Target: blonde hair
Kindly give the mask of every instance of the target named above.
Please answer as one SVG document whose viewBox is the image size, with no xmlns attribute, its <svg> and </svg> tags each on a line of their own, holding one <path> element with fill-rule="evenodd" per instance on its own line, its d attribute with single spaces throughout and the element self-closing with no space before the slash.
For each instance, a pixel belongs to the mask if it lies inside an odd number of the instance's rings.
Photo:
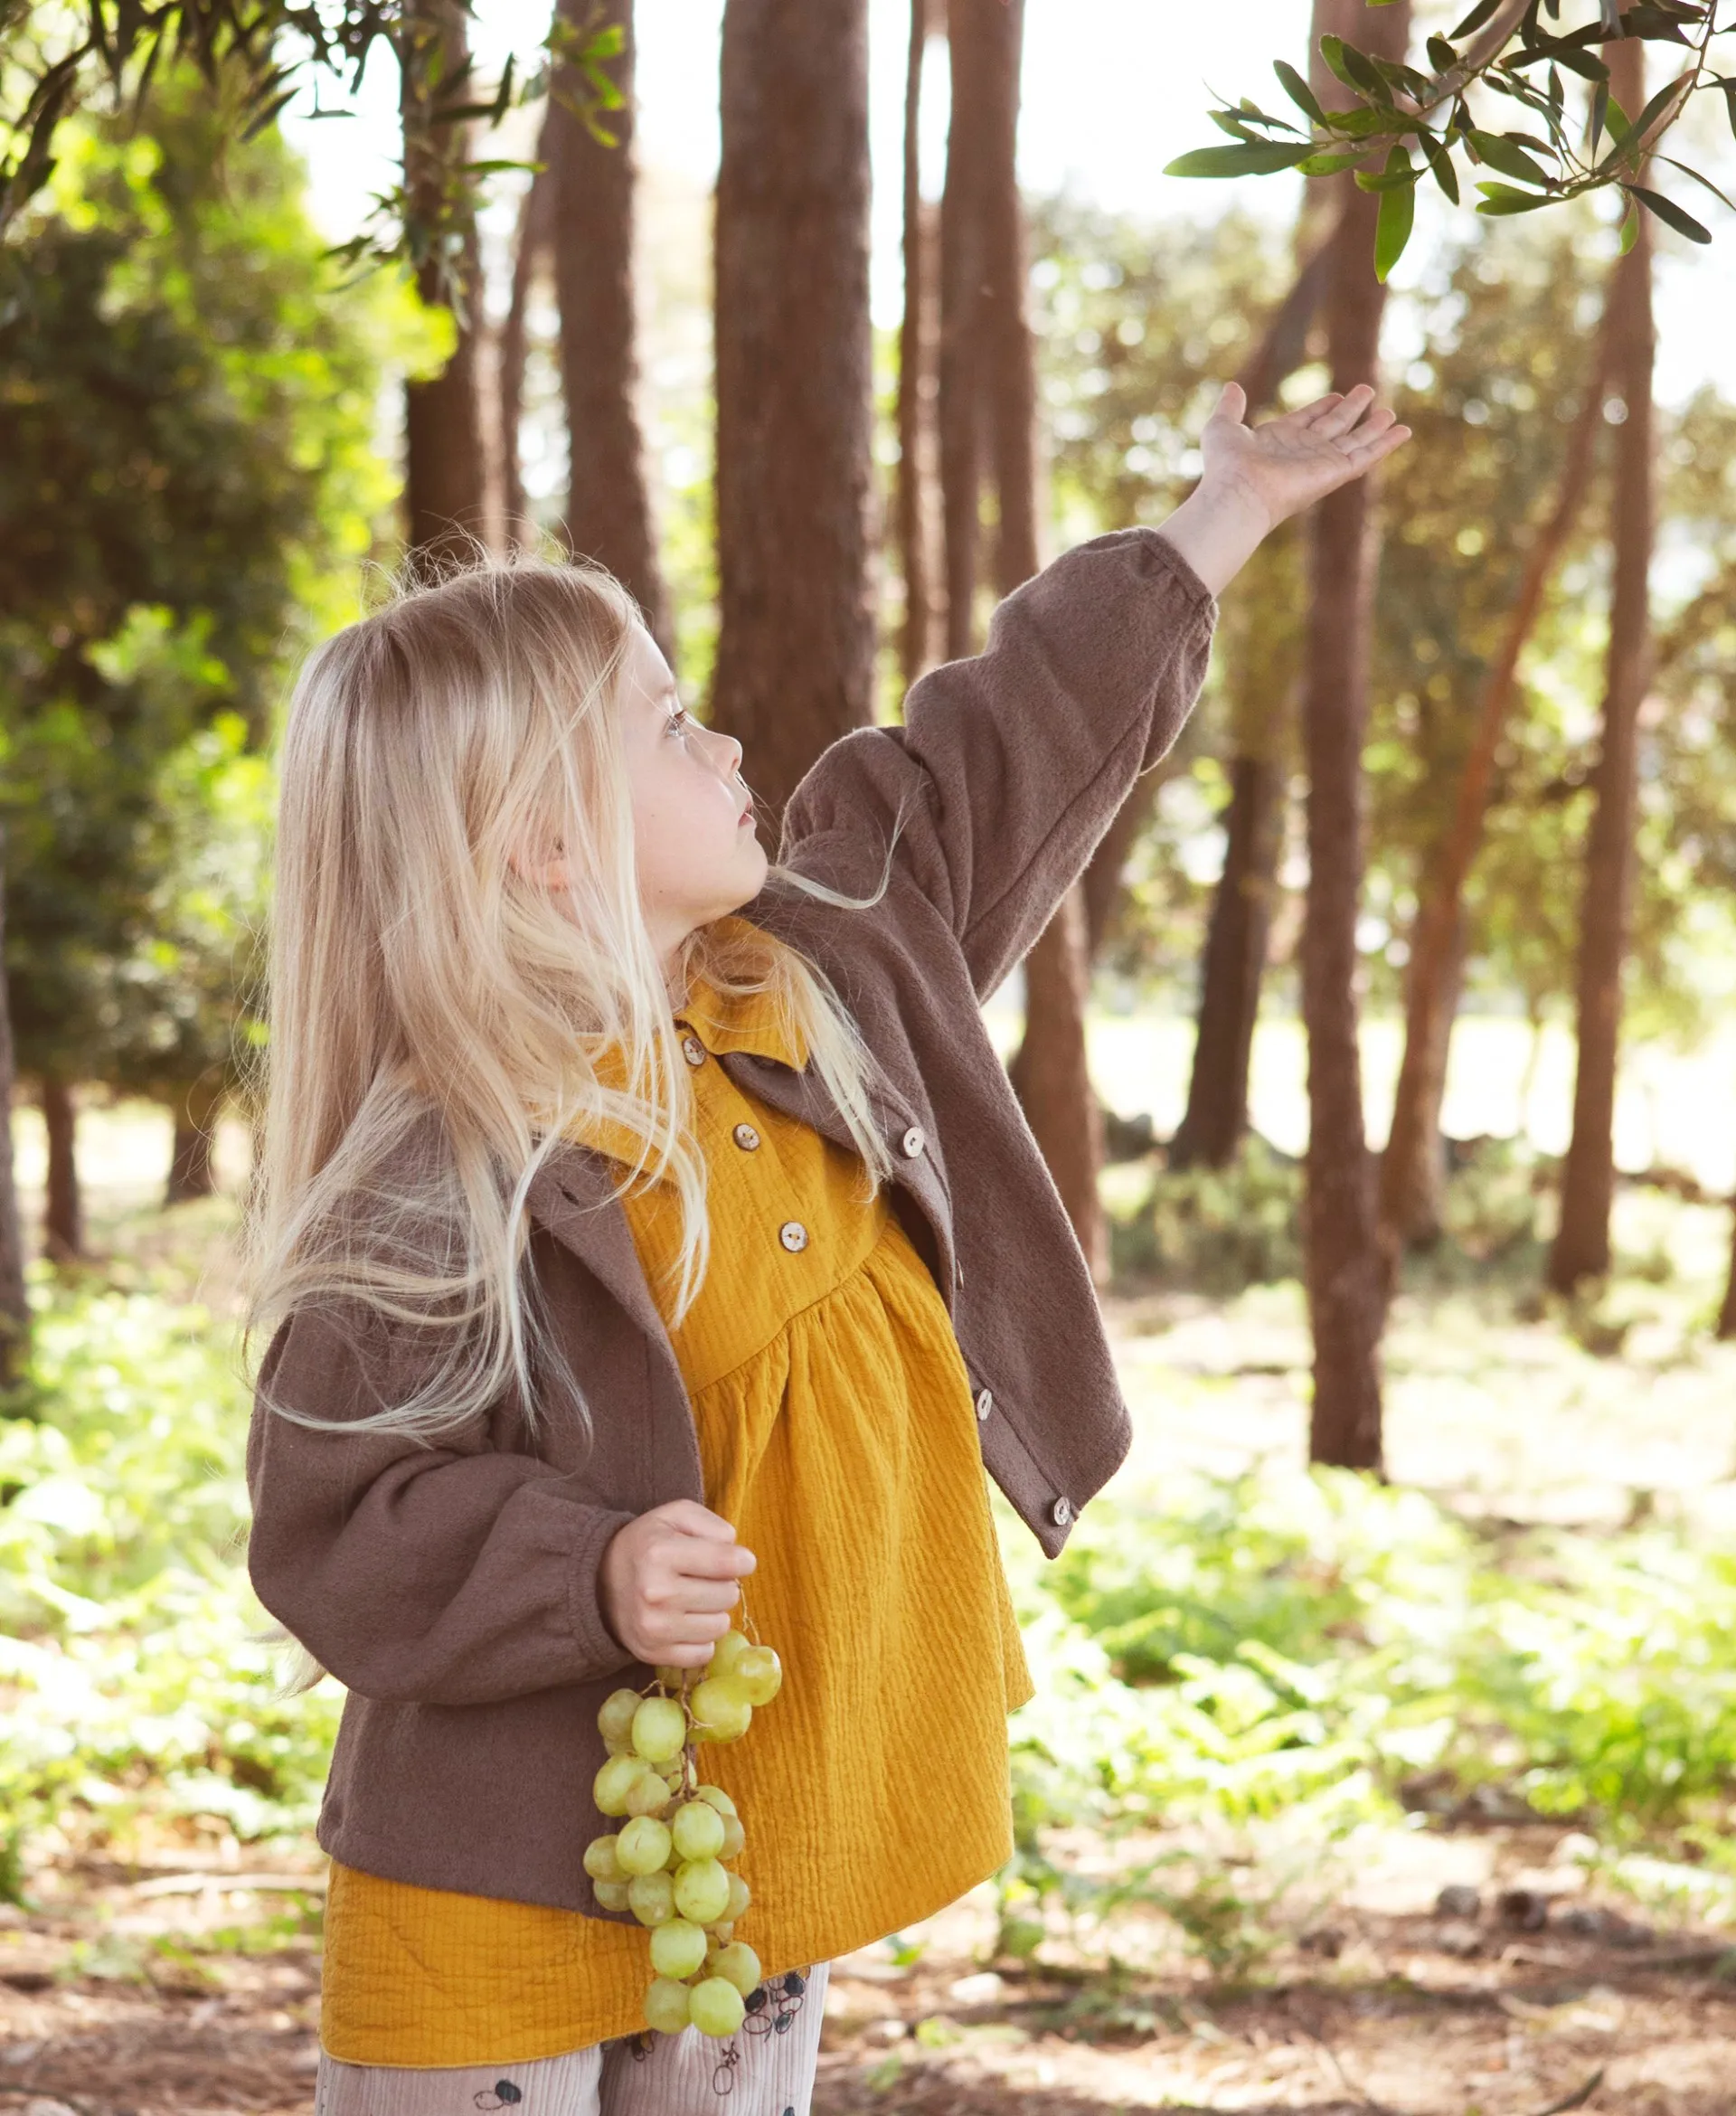
<svg viewBox="0 0 1736 2116">
<path fill-rule="evenodd" d="M 518 558 L 409 588 L 317 648 L 300 672 L 281 746 L 276 900 L 269 955 L 264 1133 L 252 1217 L 250 1330 L 257 1338 L 297 1309 L 335 1305 L 419 1341 L 418 1386 L 363 1418 L 333 1422 L 276 1401 L 272 1410 L 315 1430 L 401 1430 L 427 1441 L 514 1395 L 529 1427 L 553 1391 L 595 1438 L 580 1377 L 561 1371 L 527 1267 L 527 1188 L 562 1138 L 602 1134 L 631 1143 L 615 1188 L 668 1181 L 679 1198 L 684 1236 L 670 1286 L 677 1318 L 697 1293 L 708 1256 L 705 1166 L 691 1130 L 692 1090 L 665 980 L 637 898 L 631 808 L 617 704 L 618 677 L 637 611 L 626 590 L 599 569 Z M 725 994 L 770 993 L 785 1027 L 799 1035 L 862 1155 L 871 1195 L 891 1169 L 869 1099 L 873 1063 L 845 1007 L 824 975 L 790 946 L 738 918 L 690 935 L 680 968 Z M 561 849 L 571 878 L 562 902 L 514 866 L 526 845 Z M 797 875 L 774 867 L 777 881 L 841 904 L 865 906 Z"/>
</svg>

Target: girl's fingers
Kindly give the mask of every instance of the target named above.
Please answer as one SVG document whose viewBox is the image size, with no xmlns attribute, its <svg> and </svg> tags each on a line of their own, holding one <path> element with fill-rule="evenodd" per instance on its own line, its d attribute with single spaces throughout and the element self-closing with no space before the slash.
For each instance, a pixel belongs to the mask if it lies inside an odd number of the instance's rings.
<svg viewBox="0 0 1736 2116">
<path fill-rule="evenodd" d="M 1411 437 L 1411 430 L 1405 426 L 1390 424 L 1365 441 L 1359 439 L 1357 444 L 1346 451 L 1346 459 L 1356 471 L 1366 469 L 1393 452 Z"/>
<path fill-rule="evenodd" d="M 1246 393 L 1240 384 L 1232 381 L 1224 385 L 1212 417 L 1224 419 L 1238 425 L 1244 421 L 1247 407 Z"/>
<path fill-rule="evenodd" d="M 1337 439 L 1349 432 L 1373 401 L 1375 393 L 1372 386 L 1364 383 L 1357 385 L 1327 411 L 1316 423 L 1315 431 L 1320 438 Z"/>
</svg>

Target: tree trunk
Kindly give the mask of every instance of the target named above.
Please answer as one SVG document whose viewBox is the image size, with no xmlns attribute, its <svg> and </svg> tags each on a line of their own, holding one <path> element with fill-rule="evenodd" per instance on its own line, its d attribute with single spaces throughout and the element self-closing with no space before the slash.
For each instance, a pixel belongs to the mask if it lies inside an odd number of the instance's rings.
<svg viewBox="0 0 1736 2116">
<path fill-rule="evenodd" d="M 1107 1228 L 1097 1186 L 1103 1156 L 1103 1119 L 1089 1075 L 1083 1025 L 1090 978 L 1082 892 L 1072 888 L 1024 962 L 1026 1029 L 1010 1070 L 1014 1086 L 1097 1283 L 1106 1280 L 1109 1263 Z M 967 0 L 951 0 L 954 13 Z"/>
<path fill-rule="evenodd" d="M 24 1252 L 15 1183 L 11 1120 L 15 1078 L 14 1059 L 4 967 L 4 824 L 0 824 L 0 1388 L 18 1379 L 27 1354 L 30 1316 L 24 1273 Z"/>
<path fill-rule="evenodd" d="M 1176 1169 L 1200 1165 L 1222 1168 L 1232 1158 L 1247 1128 L 1251 1046 L 1265 964 L 1279 845 L 1282 838 L 1286 775 L 1278 761 L 1245 752 L 1231 760 L 1231 796 L 1225 810 L 1226 847 L 1222 874 L 1215 894 L 1203 961 L 1195 1044 L 1185 1113 L 1168 1148 L 1168 1167 Z"/>
<path fill-rule="evenodd" d="M 1169 1167 L 1226 1166 L 1247 1129 L 1250 1073 L 1283 830 L 1285 730 L 1270 723 L 1291 716 L 1290 701 L 1266 698 L 1258 733 L 1247 724 L 1232 729 L 1223 868 L 1212 905 L 1201 960 L 1195 1040 L 1186 1109 L 1168 1151 Z M 1304 362 L 1333 256 L 1332 233 L 1316 225 L 1328 215 L 1310 185 L 1297 232 L 1297 274 L 1239 376 L 1251 419 L 1272 401 L 1289 375 Z M 1335 29 L 1348 32 L 1337 0 L 1315 0 L 1310 43 L 1311 64 L 1332 80 L 1318 54 L 1319 36 Z"/>
<path fill-rule="evenodd" d="M 912 0 L 905 91 L 903 148 L 903 311 L 901 324 L 897 419 L 900 450 L 896 495 L 897 529 L 904 595 L 900 662 L 905 685 L 912 684 L 935 659 L 932 515 L 932 401 L 936 384 L 933 367 L 936 282 L 934 258 L 938 228 L 920 189 L 920 85 L 930 33 L 930 0 Z"/>
<path fill-rule="evenodd" d="M 572 29 L 619 27 L 623 50 L 609 70 L 627 101 L 598 118 L 618 144 L 599 142 L 561 97 L 581 92 L 571 77 L 555 81 L 548 117 L 554 275 L 561 321 L 561 355 L 571 458 L 567 537 L 574 555 L 599 562 L 629 589 L 665 657 L 674 657 L 667 598 L 657 553 L 637 405 L 637 371 L 633 260 L 636 175 L 633 115 L 634 30 L 632 0 L 561 0 L 561 14 Z"/>
<path fill-rule="evenodd" d="M 1627 409 L 1616 439 L 1612 502 L 1614 574 L 1600 743 L 1583 884 L 1577 998 L 1577 1058 L 1572 1129 L 1562 1173 L 1560 1221 L 1548 1271 L 1549 1284 L 1562 1293 L 1608 1271 L 1614 1180 L 1613 1123 L 1622 998 L 1622 976 L 1630 921 L 1637 782 L 1637 722 L 1649 677 L 1650 641 L 1648 577 L 1654 534 L 1652 246 L 1650 217 L 1642 208 L 1635 246 L 1615 266 L 1609 302 L 1614 314 L 1611 379 Z M 1612 92 L 1627 109 L 1644 107 L 1644 45 L 1636 39 L 1609 45 Z"/>
<path fill-rule="evenodd" d="M 984 422 L 983 362 L 986 217 L 982 197 L 989 145 L 983 136 L 990 84 L 982 79 L 981 57 L 973 40 L 983 11 L 979 0 L 959 0 L 956 8 L 948 5 L 948 50 L 951 97 L 945 181 L 940 216 L 940 310 L 938 421 L 944 542 L 946 658 L 968 657 L 975 647 Z"/>
<path fill-rule="evenodd" d="M 1363 871 L 1362 746 L 1368 712 L 1373 561 L 1369 479 L 1354 480 L 1318 504 L 1311 524 L 1309 601 L 1303 722 L 1308 789 L 1307 815 L 1310 870 L 1301 949 L 1302 1002 L 1308 1043 L 1309 1138 L 1306 1167 L 1305 1247 L 1315 1360 L 1310 1455 L 1313 1461 L 1379 1470 L 1382 1451 L 1379 1346 L 1383 1306 L 1373 1191 L 1365 1136 L 1359 1050 L 1356 933 Z M 1341 220 L 1334 238 L 1325 301 L 1332 389 L 1342 392 L 1377 375 L 1384 289 L 1373 276 L 1372 258 L 1379 197 L 1354 190 L 1346 175 Z M 1401 61 L 1409 36 L 1409 0 L 1401 0 L 1368 23 L 1363 33 L 1373 52 Z"/>
<path fill-rule="evenodd" d="M 1383 1266 L 1390 1292 L 1402 1251 L 1437 1238 L 1443 1209 L 1445 1161 L 1440 1137 L 1440 1114 L 1464 956 L 1463 894 L 1482 841 L 1496 753 L 1513 708 L 1519 662 L 1583 501 L 1590 477 L 1609 364 L 1616 289 L 1614 285 L 1568 444 L 1553 508 L 1533 539 L 1507 629 L 1484 683 L 1477 720 L 1448 834 L 1422 881 L 1407 975 L 1405 1042 L 1390 1133 L 1381 1164 L 1380 1210 Z"/>
<path fill-rule="evenodd" d="M 551 128 L 545 118 L 536 158 L 544 165 L 535 173 L 523 200 L 514 242 L 514 272 L 508 309 L 500 329 L 497 368 L 503 508 L 503 543 L 506 549 L 534 548 L 540 537 L 524 486 L 519 439 L 528 351 L 528 311 L 532 290 L 550 245 L 553 190 L 549 165 Z"/>
<path fill-rule="evenodd" d="M 1034 350 L 1026 309 L 1026 233 L 1016 164 L 1024 0 L 948 0 L 952 98 L 947 212 L 954 215 L 954 251 L 975 260 L 975 279 L 953 288 L 955 322 L 961 297 L 966 304 L 968 364 L 954 364 L 941 387 L 974 395 L 967 483 L 947 490 L 949 631 L 957 588 L 967 619 L 975 581 L 980 441 L 986 441 L 997 502 L 994 579 L 998 595 L 1007 595 L 1039 569 Z M 1099 1282 L 1108 1273 L 1108 1241 L 1097 1181 L 1102 1156 L 1102 1120 L 1089 1079 L 1084 1025 L 1090 979 L 1088 921 L 1082 888 L 1075 883 L 1025 959 L 1025 1034 L 1010 1072 L 1031 1127 L 1068 1209 L 1088 1264 Z M 966 539 L 967 562 L 955 566 L 950 542 L 955 522 Z M 961 230 L 958 217 L 967 211 L 973 224 Z M 971 650 L 954 638 L 950 651 Z"/>
<path fill-rule="evenodd" d="M 1725 1291 L 1715 1332 L 1718 1341 L 1727 1342 L 1736 1338 L 1736 1200 L 1732 1200 L 1732 1232 L 1730 1266 Z"/>
<path fill-rule="evenodd" d="M 216 1187 L 213 1157 L 216 1125 L 226 1095 L 221 1072 L 213 1068 L 189 1085 L 173 1104 L 174 1130 L 171 1166 L 165 1195 L 165 1206 L 213 1195 Z"/>
<path fill-rule="evenodd" d="M 72 1261 L 85 1253 L 80 1190 L 76 1161 L 76 1109 L 71 1089 L 57 1074 L 45 1074 L 41 1081 L 41 1106 L 46 1135 L 46 1170 L 43 1238 L 44 1254 L 56 1262 Z"/>
<path fill-rule="evenodd" d="M 406 0 L 401 33 L 403 154 L 406 194 L 420 219 L 441 231 L 448 248 L 449 271 L 442 274 L 439 255 L 428 257 L 419 267 L 416 284 L 424 303 L 450 305 L 458 326 L 457 346 L 440 375 L 406 385 L 406 531 L 410 552 L 440 559 L 465 558 L 486 534 L 486 464 L 478 400 L 477 341 L 481 323 L 482 279 L 474 212 L 462 194 L 459 169 L 467 152 L 467 128 L 462 122 L 439 123 L 439 109 L 471 100 L 464 8 L 458 0 Z"/>
<path fill-rule="evenodd" d="M 873 415 L 869 306 L 866 0 L 727 0 L 722 33 L 722 146 L 716 218 L 717 493 L 720 580 L 720 632 L 712 706 L 713 724 L 743 741 L 749 781 L 777 817 L 812 760 L 837 736 L 873 721 L 875 626 L 870 568 Z"/>
</svg>

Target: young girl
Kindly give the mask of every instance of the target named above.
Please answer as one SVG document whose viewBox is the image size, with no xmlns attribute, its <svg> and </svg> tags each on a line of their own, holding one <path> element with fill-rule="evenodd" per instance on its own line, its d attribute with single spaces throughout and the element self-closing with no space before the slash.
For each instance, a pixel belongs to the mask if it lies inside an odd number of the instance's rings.
<svg viewBox="0 0 1736 2116">
<path fill-rule="evenodd" d="M 457 2116 L 517 2104 L 521 2116 L 692 2116 L 726 2092 L 741 2116 L 807 2116 L 829 1960 L 935 1913 L 1011 1856 L 1005 1715 L 1033 1694 L 995 1548 L 983 1464 L 1051 1556 L 1126 1453 L 1130 1433 L 1083 1261 L 981 1023 L 978 1006 L 1028 950 L 1138 775 L 1168 749 L 1202 682 L 1217 594 L 1273 524 L 1363 472 L 1406 438 L 1364 387 L 1249 430 L 1233 387 L 1205 428 L 1201 484 L 1163 528 L 1103 535 L 1061 558 L 999 608 L 982 656 L 936 669 L 910 691 L 903 723 L 838 741 L 797 789 L 769 869 L 733 742 L 693 722 L 625 592 L 597 571 L 529 563 L 480 568 L 402 596 L 318 650 L 301 676 L 284 743 L 256 1318 L 272 1327 L 250 1437 L 250 1574 L 263 1605 L 348 1692 L 317 1834 L 331 1858 L 317 2116 Z M 738 1930 L 765 1972 L 735 2037 L 641 2033 L 649 1936 L 630 1913 L 603 1908 L 586 1870 L 605 1696 L 702 1663 L 743 1607 L 785 1665 L 783 1691 L 737 1744 L 702 1752 L 741 1811 L 751 1903 Z"/>
</svg>

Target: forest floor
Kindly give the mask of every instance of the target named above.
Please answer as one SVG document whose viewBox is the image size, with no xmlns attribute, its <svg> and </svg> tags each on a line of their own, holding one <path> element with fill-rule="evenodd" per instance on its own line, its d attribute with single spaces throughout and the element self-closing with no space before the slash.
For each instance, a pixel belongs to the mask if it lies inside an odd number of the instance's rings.
<svg viewBox="0 0 1736 2116">
<path fill-rule="evenodd" d="M 1574 2108 L 1631 2116 L 1736 2116 L 1736 1935 L 1695 1918 L 1685 1897 L 1591 1878 L 1569 1828 L 1473 1814 L 1374 1825 L 1318 1852 L 1252 1962 L 1235 1980 L 1215 1974 L 1153 1913 L 1146 1934 L 1121 1934 L 1111 1958 L 1047 1943 L 1040 1968 L 995 1956 L 995 1894 L 988 1884 L 922 1924 L 833 1965 L 815 2115 L 1082 2116 L 1145 2110 L 1404 2116 L 1541 2116 Z M 316 1914 L 325 1862 L 315 1846 L 197 1847 L 169 1838 L 140 1843 L 132 1864 L 69 1863 L 29 1874 L 30 1910 L 0 1907 L 0 2116 L 225 2116 L 311 2109 L 319 2015 Z M 1441 1288 L 1400 1303 L 1389 1345 L 1391 1469 L 1467 1515 L 1603 1528 L 1641 1516 L 1675 1516 L 1714 1536 L 1736 1520 L 1736 1349 L 1710 1345 L 1704 1324 L 1722 1266 L 1726 1216 L 1628 1190 L 1617 1233 L 1641 1268 L 1613 1290 L 1620 1321 L 1581 1317 L 1572 1330 L 1486 1288 Z M 1307 1345 L 1296 1288 L 1280 1285 L 1219 1301 L 1150 1289 L 1108 1304 L 1138 1439 L 1117 1485 L 1134 1490 L 1175 1471 L 1300 1462 L 1306 1434 Z M 182 1255 L 210 1297 L 227 1276 L 219 1222 L 139 1214 L 136 1186 L 93 1188 L 96 1234 L 136 1256 Z M 1082 1830 L 1046 1848 L 1087 1869 L 1106 1849 Z M 1118 1859 L 1163 1843 L 1117 1844 Z"/>
</svg>

